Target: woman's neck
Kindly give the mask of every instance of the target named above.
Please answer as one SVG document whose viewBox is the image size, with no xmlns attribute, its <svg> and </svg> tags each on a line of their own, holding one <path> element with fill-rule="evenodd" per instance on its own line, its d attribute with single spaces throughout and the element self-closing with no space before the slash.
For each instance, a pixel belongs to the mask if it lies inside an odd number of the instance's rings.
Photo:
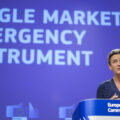
<svg viewBox="0 0 120 120">
<path fill-rule="evenodd" d="M 113 78 L 116 83 L 120 83 L 120 75 L 114 75 L 114 77 Z"/>
</svg>

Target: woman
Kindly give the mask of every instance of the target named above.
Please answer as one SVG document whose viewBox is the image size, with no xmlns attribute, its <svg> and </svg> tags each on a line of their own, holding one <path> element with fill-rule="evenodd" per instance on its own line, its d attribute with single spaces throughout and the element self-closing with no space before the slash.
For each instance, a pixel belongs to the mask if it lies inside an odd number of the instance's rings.
<svg viewBox="0 0 120 120">
<path fill-rule="evenodd" d="M 97 98 L 102 99 L 120 99 L 120 49 L 115 49 L 111 51 L 108 56 L 108 65 L 110 70 L 112 70 L 114 75 L 112 79 L 109 80 L 104 82 L 98 87 L 97 92 Z"/>
</svg>

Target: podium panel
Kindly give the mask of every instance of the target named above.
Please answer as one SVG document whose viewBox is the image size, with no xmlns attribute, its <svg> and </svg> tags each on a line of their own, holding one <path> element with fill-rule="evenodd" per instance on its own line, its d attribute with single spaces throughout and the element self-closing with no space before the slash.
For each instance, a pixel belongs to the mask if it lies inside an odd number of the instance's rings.
<svg viewBox="0 0 120 120">
<path fill-rule="evenodd" d="M 72 120 L 120 120 L 120 100 L 110 100 L 94 99 L 88 99 L 90 100 L 85 100 L 80 102 L 77 107 L 72 117 Z"/>
<path fill-rule="evenodd" d="M 120 120 L 120 117 L 118 116 L 88 116 L 88 119 L 91 120 Z"/>
</svg>

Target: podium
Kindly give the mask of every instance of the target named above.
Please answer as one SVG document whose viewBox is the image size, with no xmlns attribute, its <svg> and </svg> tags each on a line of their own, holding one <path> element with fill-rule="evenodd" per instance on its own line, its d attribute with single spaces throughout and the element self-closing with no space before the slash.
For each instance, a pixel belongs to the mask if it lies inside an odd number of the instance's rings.
<svg viewBox="0 0 120 120">
<path fill-rule="evenodd" d="M 80 102 L 74 112 L 72 118 L 72 120 L 120 120 L 120 100 L 111 100 L 103 99 L 105 100 L 101 99 L 88 99 L 90 100 L 85 100 Z"/>
</svg>

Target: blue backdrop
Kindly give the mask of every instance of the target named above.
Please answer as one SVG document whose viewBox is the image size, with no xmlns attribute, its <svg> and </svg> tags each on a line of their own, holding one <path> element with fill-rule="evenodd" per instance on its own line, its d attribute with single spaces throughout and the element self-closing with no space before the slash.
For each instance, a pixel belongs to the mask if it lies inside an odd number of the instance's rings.
<svg viewBox="0 0 120 120">
<path fill-rule="evenodd" d="M 109 71 L 107 64 L 107 55 L 112 49 L 119 48 L 120 30 L 120 12 L 119 7 L 120 1 L 100 1 L 78 0 L 62 0 L 58 1 L 54 0 L 48 1 L 49 0 L 32 1 L 25 0 L 18 1 L 14 0 L 10 1 L 4 0 L 0 0 L 0 119 L 5 120 L 25 120 L 29 119 L 48 120 L 69 119 L 79 101 L 90 98 L 95 98 L 98 85 L 103 81 L 111 78 L 113 73 Z"/>
</svg>

